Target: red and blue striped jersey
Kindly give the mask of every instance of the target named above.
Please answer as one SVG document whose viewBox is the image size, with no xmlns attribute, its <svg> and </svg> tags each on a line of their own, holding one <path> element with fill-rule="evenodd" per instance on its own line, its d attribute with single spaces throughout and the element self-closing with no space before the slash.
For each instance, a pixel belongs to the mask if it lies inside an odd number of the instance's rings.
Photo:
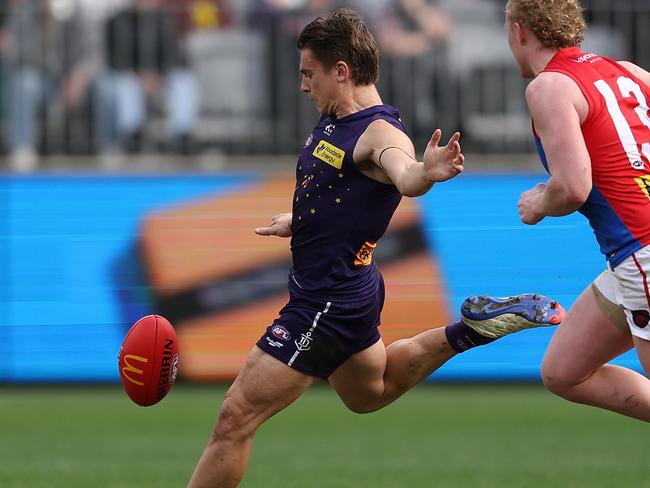
<svg viewBox="0 0 650 488">
<path fill-rule="evenodd" d="M 591 161 L 593 188 L 586 202 L 579 211 L 586 216 L 594 232 L 602 252 L 613 268 L 636 251 L 650 243 L 650 115 L 648 105 L 650 98 L 650 88 L 619 64 L 612 60 L 592 53 L 584 53 L 578 48 L 566 48 L 558 51 L 543 71 L 563 73 L 573 79 L 580 88 L 588 103 L 589 113 L 581 128 L 584 139 Z M 548 171 L 547 160 L 539 137 L 535 133 L 537 149 L 543 164 Z"/>
</svg>

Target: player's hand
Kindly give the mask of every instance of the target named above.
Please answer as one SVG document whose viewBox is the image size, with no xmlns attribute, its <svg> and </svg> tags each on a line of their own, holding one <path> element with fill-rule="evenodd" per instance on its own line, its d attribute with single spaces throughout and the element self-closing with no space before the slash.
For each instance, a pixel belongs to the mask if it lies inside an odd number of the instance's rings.
<svg viewBox="0 0 650 488">
<path fill-rule="evenodd" d="M 269 236 L 290 237 L 292 234 L 291 229 L 292 217 L 292 213 L 284 213 L 272 217 L 270 226 L 265 227 L 255 228 L 255 233 L 262 236 Z"/>
<path fill-rule="evenodd" d="M 534 225 L 541 221 L 545 216 L 536 210 L 539 206 L 538 203 L 542 196 L 546 188 L 546 183 L 538 183 L 535 187 L 521 194 L 521 196 L 518 205 L 519 214 L 522 222 L 530 225 Z"/>
<path fill-rule="evenodd" d="M 441 139 L 442 133 L 440 129 L 435 130 L 426 148 L 423 160 L 427 179 L 432 182 L 441 182 L 452 178 L 463 172 L 464 156 L 461 152 L 461 148 L 459 143 L 460 133 L 456 132 L 445 146 L 439 148 L 438 144 Z"/>
</svg>

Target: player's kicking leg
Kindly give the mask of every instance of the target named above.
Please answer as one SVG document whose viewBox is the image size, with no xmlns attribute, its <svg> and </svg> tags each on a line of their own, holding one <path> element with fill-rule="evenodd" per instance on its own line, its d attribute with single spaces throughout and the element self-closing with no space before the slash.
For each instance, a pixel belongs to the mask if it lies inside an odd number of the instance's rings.
<svg viewBox="0 0 650 488">
<path fill-rule="evenodd" d="M 255 347 L 251 352 L 246 364 L 225 396 L 215 428 L 189 483 L 188 488 L 229 488 L 237 486 L 245 472 L 253 438 L 258 427 L 269 418 L 295 401 L 313 382 L 314 378 L 300 373 Z"/>
<path fill-rule="evenodd" d="M 450 326 L 432 329 L 410 338 L 397 341 L 385 348 L 381 341 L 352 356 L 329 377 L 330 382 L 347 406 L 352 410 L 359 413 L 375 411 L 389 404 L 432 373 L 452 357 L 470 348 L 487 344 L 503 336 L 526 329 L 560 324 L 566 314 L 560 305 L 548 298 L 534 293 L 505 298 L 469 297 L 461 306 L 462 320 Z"/>
</svg>

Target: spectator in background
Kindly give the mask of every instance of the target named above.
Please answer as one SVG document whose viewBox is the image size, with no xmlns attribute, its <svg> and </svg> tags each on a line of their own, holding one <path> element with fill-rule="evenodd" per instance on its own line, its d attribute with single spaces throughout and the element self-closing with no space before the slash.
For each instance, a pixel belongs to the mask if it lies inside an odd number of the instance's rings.
<svg viewBox="0 0 650 488">
<path fill-rule="evenodd" d="M 453 27 L 450 19 L 443 10 L 425 0 L 396 0 L 386 4 L 383 10 L 372 17 L 384 62 L 382 73 L 384 81 L 389 82 L 381 85 L 382 90 L 388 100 L 392 103 L 400 106 L 405 120 L 410 120 L 416 133 L 428 133 L 428 128 L 432 125 L 444 126 L 443 120 L 435 114 L 449 111 L 449 107 L 440 108 L 443 101 L 438 94 L 439 85 L 444 82 L 445 70 L 445 47 L 452 34 Z M 412 90 L 404 90 L 405 82 L 412 86 Z"/>
<path fill-rule="evenodd" d="M 133 6 L 119 11 L 108 19 L 105 28 L 105 52 L 107 72 L 99 81 L 99 101 L 97 125 L 99 148 L 103 153 L 121 149 L 132 153 L 141 151 L 149 105 L 160 101 L 165 104 L 168 142 L 174 150 L 181 153 L 187 153 L 193 150 L 192 131 L 198 117 L 199 107 L 198 82 L 185 62 L 174 16 L 163 8 L 161 0 L 135 0 Z"/>
<path fill-rule="evenodd" d="M 407 57 L 420 57 L 429 53 L 431 49 L 449 39 L 451 32 L 451 22 L 447 15 L 441 10 L 430 4 L 425 0 L 397 0 L 388 5 L 379 21 L 379 42 L 383 53 L 388 56 Z"/>
<path fill-rule="evenodd" d="M 53 115 L 59 123 L 62 116 L 61 107 L 70 108 L 80 103 L 83 90 L 86 85 L 83 64 L 79 62 L 82 56 L 83 43 L 79 41 L 76 3 L 72 0 L 57 4 L 56 10 L 48 0 L 12 0 L 9 4 L 9 10 L 4 20 L 5 25 L 0 46 L 2 50 L 3 70 L 7 83 L 4 105 L 6 117 L 6 141 L 11 169 L 22 172 L 34 170 L 37 165 L 37 146 L 40 110 L 48 101 L 45 121 Z"/>
<path fill-rule="evenodd" d="M 305 0 L 298 10 L 297 9 L 296 14 L 286 26 L 286 28 L 289 34 L 297 39 L 304 26 L 317 17 L 326 15 L 331 11 L 335 10 L 339 3 L 337 0 Z"/>
<path fill-rule="evenodd" d="M 336 0 L 257 0 L 251 12 L 251 25 L 255 28 L 265 31 L 275 30 L 279 26 L 280 34 L 288 37 L 292 39 L 297 38 L 302 28 L 314 18 L 328 13 L 336 8 L 340 2 Z"/>
<path fill-rule="evenodd" d="M 166 10 L 176 17 L 179 36 L 184 39 L 189 33 L 199 30 L 207 30 L 220 29 L 232 26 L 233 20 L 233 12 L 229 0 L 166 0 Z"/>
</svg>

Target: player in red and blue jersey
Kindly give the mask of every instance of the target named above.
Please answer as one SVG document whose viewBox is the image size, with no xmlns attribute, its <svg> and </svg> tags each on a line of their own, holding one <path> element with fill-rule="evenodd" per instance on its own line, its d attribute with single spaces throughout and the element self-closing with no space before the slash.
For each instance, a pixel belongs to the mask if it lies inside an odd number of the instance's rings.
<svg viewBox="0 0 650 488">
<path fill-rule="evenodd" d="M 374 411 L 388 405 L 459 352 L 491 342 L 502 336 L 523 329 L 560 323 L 565 311 L 547 297 L 531 294 L 505 298 L 471 297 L 462 306 L 463 321 L 433 329 L 385 347 L 378 329 L 384 298 L 383 280 L 372 255 L 402 197 L 426 194 L 435 183 L 447 180 L 462 172 L 464 161 L 457 132 L 443 148 L 438 146 L 442 132 L 436 129 L 420 163 L 416 160 L 414 148 L 394 108 L 383 105 L 375 86 L 378 75 L 378 53 L 376 43 L 358 15 L 346 8 L 317 19 L 304 28 L 297 43 L 300 50 L 301 89 L 315 104 L 322 116 L 308 138 L 298 160 L 292 212 L 275 216 L 269 226 L 256 229 L 257 234 L 290 237 L 293 264 L 289 276 L 290 300 L 251 351 L 246 364 L 227 393 L 212 436 L 190 481 L 190 487 L 235 487 L 244 475 L 254 433 L 265 420 L 294 402 L 318 377 L 328 381 L 349 408 L 358 413 Z"/>
<path fill-rule="evenodd" d="M 538 152 L 550 176 L 549 180 L 522 194 L 518 206 L 522 222 L 533 225 L 548 216 L 563 216 L 579 210 L 588 219 L 607 264 L 607 269 L 582 293 L 553 337 L 542 366 L 542 376 L 548 389 L 570 400 L 597 406 L 650 422 L 650 380 L 632 370 L 606 363 L 634 346 L 646 373 L 650 373 L 650 125 L 650 73 L 629 62 L 617 62 L 579 49 L 585 27 L 582 10 L 578 0 L 509 0 L 506 9 L 506 29 L 511 50 L 523 77 L 532 79 L 526 90 L 526 98 L 532 117 Z"/>
</svg>

